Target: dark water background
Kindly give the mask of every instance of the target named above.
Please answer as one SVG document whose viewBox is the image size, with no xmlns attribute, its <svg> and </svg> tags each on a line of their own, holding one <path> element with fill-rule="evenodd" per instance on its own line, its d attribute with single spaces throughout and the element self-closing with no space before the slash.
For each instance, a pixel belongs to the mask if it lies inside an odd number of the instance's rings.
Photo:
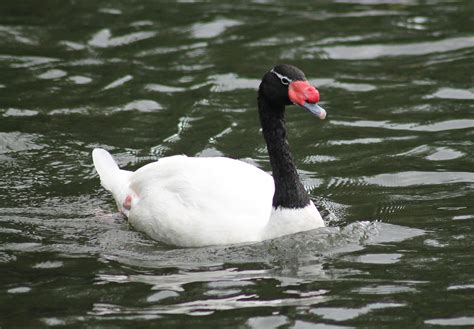
<svg viewBox="0 0 474 329">
<path fill-rule="evenodd" d="M 359 328 L 474 327 L 474 166 L 474 0 L 418 0 L 260 1 L 225 4 L 219 1 L 23 1 L 0 1 L 0 327 L 62 327 L 115 328 L 119 327 L 240 328 Z M 304 183 L 323 210 L 330 227 L 253 245 L 181 249 L 167 247 L 136 232 L 117 218 L 111 196 L 101 188 L 89 156 L 93 147 L 101 146 L 111 151 L 123 167 L 134 169 L 166 155 L 185 154 L 192 156 L 222 155 L 247 160 L 266 170 L 270 169 L 256 114 L 256 88 L 263 73 L 281 61 L 300 66 L 319 89 L 329 117 L 323 123 L 292 107 L 287 114 L 290 142 Z"/>
</svg>

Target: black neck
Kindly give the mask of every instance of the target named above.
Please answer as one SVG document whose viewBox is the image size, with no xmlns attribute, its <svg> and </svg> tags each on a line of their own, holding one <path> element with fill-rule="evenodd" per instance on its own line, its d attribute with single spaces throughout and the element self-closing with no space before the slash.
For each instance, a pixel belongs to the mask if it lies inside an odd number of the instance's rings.
<svg viewBox="0 0 474 329">
<path fill-rule="evenodd" d="M 293 159 L 286 136 L 286 132 L 284 116 L 285 106 L 270 104 L 267 99 L 259 93 L 258 102 L 259 114 L 264 137 L 266 142 L 275 184 L 275 193 L 273 199 L 273 205 L 276 209 L 277 207 L 292 208 L 302 208 L 308 205 L 310 201 L 309 196 L 299 178 Z"/>
</svg>

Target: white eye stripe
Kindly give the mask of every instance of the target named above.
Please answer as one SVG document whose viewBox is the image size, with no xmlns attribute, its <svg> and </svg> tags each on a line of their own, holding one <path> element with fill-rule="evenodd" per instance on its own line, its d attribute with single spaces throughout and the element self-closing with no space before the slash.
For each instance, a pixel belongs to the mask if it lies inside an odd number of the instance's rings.
<svg viewBox="0 0 474 329">
<path fill-rule="evenodd" d="M 273 69 L 269 72 L 271 72 L 277 76 L 280 80 L 283 85 L 289 85 L 293 80 L 277 72 Z"/>
</svg>

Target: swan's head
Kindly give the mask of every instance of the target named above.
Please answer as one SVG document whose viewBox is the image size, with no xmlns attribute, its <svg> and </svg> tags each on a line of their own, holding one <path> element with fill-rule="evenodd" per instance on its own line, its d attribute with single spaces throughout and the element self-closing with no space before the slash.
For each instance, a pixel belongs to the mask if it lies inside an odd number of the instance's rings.
<svg viewBox="0 0 474 329">
<path fill-rule="evenodd" d="M 264 75 L 260 88 L 260 92 L 270 103 L 278 105 L 289 105 L 294 104 L 299 106 L 323 120 L 326 116 L 326 111 L 317 104 L 320 98 L 319 91 L 309 83 L 302 71 L 296 67 L 291 65 L 283 64 L 276 66 Z"/>
</svg>

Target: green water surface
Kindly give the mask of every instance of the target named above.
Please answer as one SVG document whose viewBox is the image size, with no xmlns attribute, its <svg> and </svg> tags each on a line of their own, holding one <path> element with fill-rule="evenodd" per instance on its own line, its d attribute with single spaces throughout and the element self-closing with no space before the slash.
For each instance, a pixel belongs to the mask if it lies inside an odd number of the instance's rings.
<svg viewBox="0 0 474 329">
<path fill-rule="evenodd" d="M 474 327 L 474 156 L 474 0 L 372 0 L 223 2 L 219 1 L 72 1 L 0 1 L 0 328 L 78 327 L 93 328 L 403 328 Z M 101 188 L 89 154 L 94 147 L 107 148 L 123 167 L 132 170 L 165 156 L 184 154 L 191 156 L 225 156 L 241 159 L 268 171 L 270 167 L 256 112 L 256 92 L 261 76 L 276 63 L 291 63 L 303 69 L 311 82 L 317 86 L 329 117 L 323 122 L 292 106 L 286 111 L 290 143 L 303 183 L 322 211 L 329 227 L 256 244 L 188 249 L 168 247 L 135 231 L 117 215 L 112 197 Z"/>
</svg>

